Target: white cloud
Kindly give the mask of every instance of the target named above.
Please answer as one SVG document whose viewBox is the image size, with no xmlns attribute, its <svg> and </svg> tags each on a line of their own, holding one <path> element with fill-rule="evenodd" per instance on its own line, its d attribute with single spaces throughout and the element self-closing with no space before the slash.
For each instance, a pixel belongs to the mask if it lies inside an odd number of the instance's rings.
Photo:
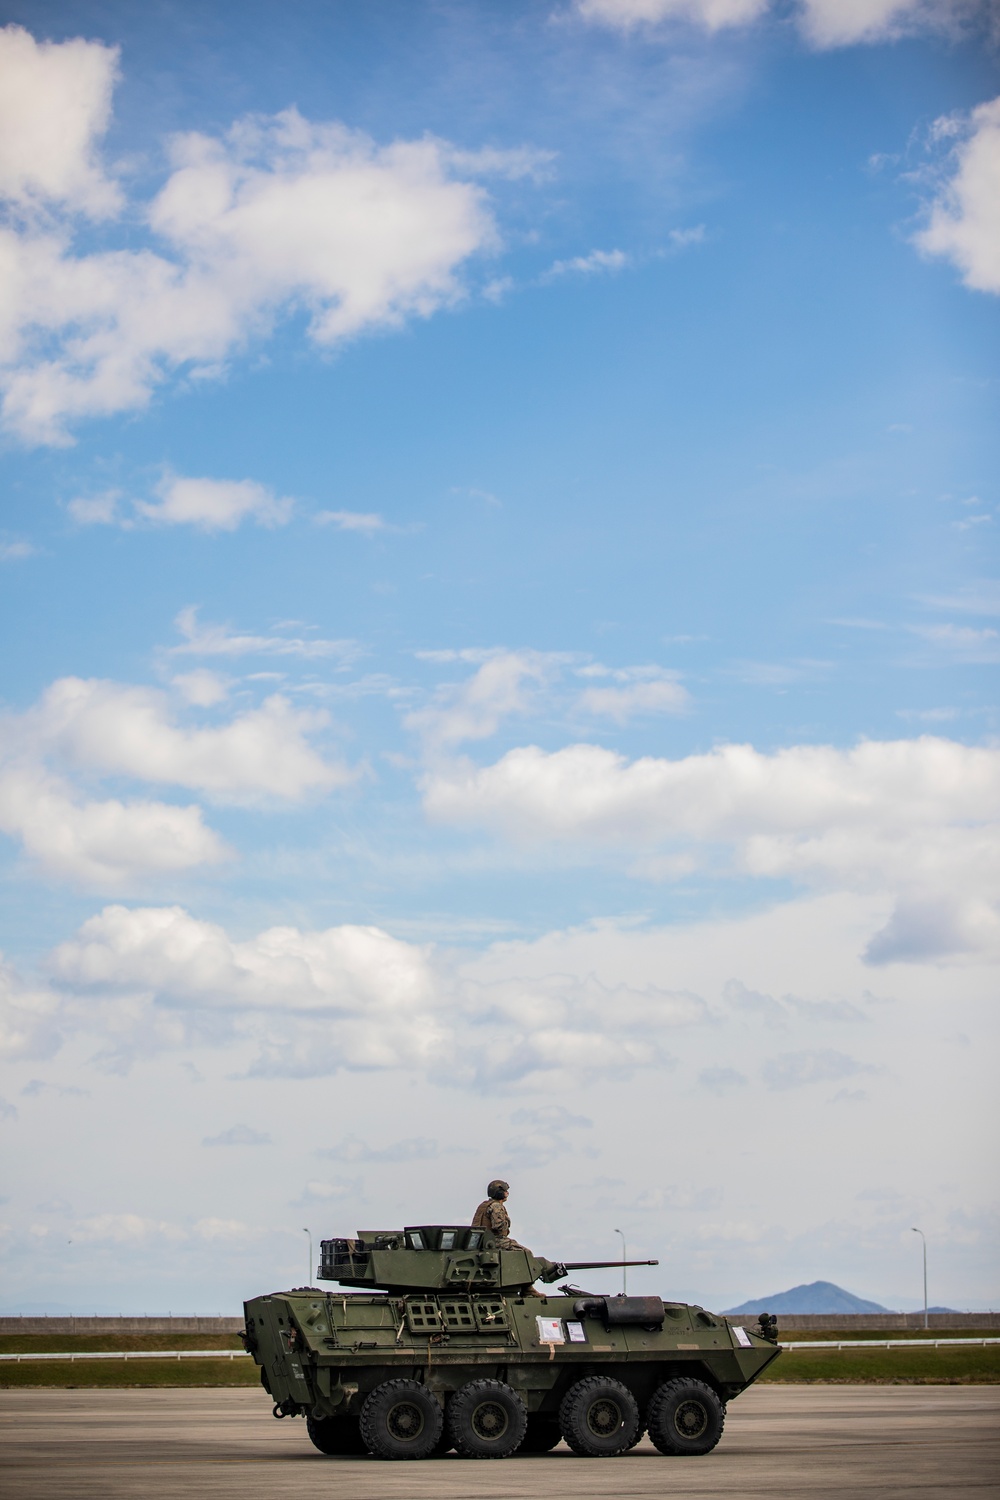
<svg viewBox="0 0 1000 1500">
<path fill-rule="evenodd" d="M 669 233 L 669 238 L 673 246 L 678 249 L 683 249 L 692 245 L 704 243 L 706 233 L 706 227 L 704 223 L 684 229 L 672 229 Z"/>
<path fill-rule="evenodd" d="M 225 360 L 294 309 L 307 313 L 309 340 L 324 349 L 372 328 L 393 327 L 455 303 L 465 294 L 459 271 L 470 256 L 494 248 L 499 241 L 483 187 L 457 172 L 524 174 L 523 152 L 458 155 L 447 143 L 428 137 L 383 146 L 339 124 L 310 124 L 293 108 L 272 117 L 243 119 L 219 139 L 192 132 L 171 144 L 172 173 L 145 211 L 150 245 L 97 251 L 77 253 L 72 218 L 54 216 L 0 230 L 0 359 L 6 367 L 3 413 L 7 426 L 29 443 L 65 443 L 68 425 L 81 418 L 142 408 L 168 374 L 184 367 L 196 376 L 215 376 Z M 92 163 L 93 145 L 106 120 L 115 53 L 80 41 L 38 47 L 25 32 L 5 33 L 19 67 L 29 53 L 46 72 L 40 107 L 26 113 L 56 144 L 29 137 L 6 157 L 6 195 L 17 204 L 38 195 L 93 212 L 114 212 L 119 195 Z"/>
<path fill-rule="evenodd" d="M 0 197 L 28 211 L 61 203 L 97 218 L 116 212 L 122 201 L 118 186 L 104 175 L 95 150 L 109 123 L 113 88 L 117 75 L 118 49 L 78 38 L 62 43 L 38 42 L 21 26 L 9 25 L 0 30 Z"/>
<path fill-rule="evenodd" d="M 355 658 L 361 651 L 356 641 L 348 640 L 334 640 L 277 634 L 266 636 L 231 631 L 228 625 L 202 624 L 199 619 L 197 606 L 187 606 L 178 613 L 175 622 L 183 639 L 182 643 L 171 648 L 171 654 L 235 657 L 247 655 L 286 656 L 314 659 L 336 657 L 346 661 Z"/>
<path fill-rule="evenodd" d="M 797 17 L 800 30 L 810 45 L 821 48 L 890 41 L 923 30 L 948 30 L 989 11 L 985 0 L 798 0 Z M 575 12 L 587 21 L 625 31 L 672 22 L 686 22 L 714 32 L 733 26 L 745 26 L 763 18 L 772 8 L 772 0 L 575 0 Z"/>
<path fill-rule="evenodd" d="M 946 257 L 960 270 L 965 285 L 976 290 L 1000 294 L 1000 97 L 975 108 L 967 118 L 938 122 L 942 136 L 959 135 L 950 157 L 953 170 L 931 207 L 928 225 L 916 237 L 916 243 L 925 253 Z"/>
<path fill-rule="evenodd" d="M 225 1018 L 258 1049 L 249 1074 L 258 1077 L 317 1077 L 345 1070 L 413 1069 L 433 1079 L 499 1088 L 518 1087 L 528 1078 L 558 1087 L 573 1079 L 626 1075 L 636 1069 L 670 1066 L 667 1038 L 708 1021 L 708 1009 L 699 996 L 683 991 L 603 985 L 592 976 L 553 974 L 525 980 L 515 976 L 489 983 L 464 978 L 444 956 L 373 927 L 343 926 L 316 932 L 282 926 L 236 942 L 218 925 L 198 920 L 179 907 L 131 909 L 119 905 L 106 907 L 52 954 L 50 970 L 62 989 L 128 1005 L 113 1011 L 117 1060 L 135 1052 L 187 1045 L 192 1034 L 232 1043 L 231 1031 L 212 1018 Z M 332 1153 L 342 1160 L 416 1160 L 417 1147 L 374 1153 L 345 1145 Z M 549 1133 L 581 1122 L 560 1114 L 540 1122 Z"/>
<path fill-rule="evenodd" d="M 41 1059 L 51 1057 L 63 1043 L 59 1021 L 60 997 L 48 986 L 25 984 L 13 968 L 6 963 L 0 954 L 0 1056 L 8 1061 Z"/>
<path fill-rule="evenodd" d="M 820 48 L 889 41 L 922 30 L 946 29 L 979 8 L 981 0 L 800 0 L 800 24 L 807 41 Z"/>
<path fill-rule="evenodd" d="M 194 918 L 180 908 L 128 908 L 112 905 L 83 925 L 76 938 L 60 946 L 53 956 L 52 970 L 61 982 L 79 987 L 141 993 L 196 1010 L 272 1013 L 301 1019 L 263 1037 L 261 1071 L 320 1074 L 344 1067 L 361 1069 L 430 1065 L 445 1041 L 435 1015 L 436 978 L 427 949 L 398 940 L 374 927 L 346 926 L 308 933 L 289 927 L 270 929 L 243 943 L 232 940 L 221 927 Z M 319 1026 L 301 1025 L 302 1017 L 322 1017 Z"/>
<path fill-rule="evenodd" d="M 226 857 L 226 846 L 204 823 L 199 807 L 179 807 L 147 800 L 84 799 L 62 780 L 35 766 L 15 764 L 0 768 L 0 830 L 21 842 L 27 858 L 45 873 L 101 890 L 128 890 L 145 877 L 179 873 L 202 864 L 218 862 Z"/>
<path fill-rule="evenodd" d="M 135 502 L 136 513 L 148 520 L 163 525 L 190 525 L 205 531 L 233 531 L 246 519 L 268 528 L 283 525 L 290 519 L 294 502 L 288 498 L 278 498 L 265 486 L 250 480 L 235 481 L 169 476 L 158 486 L 159 502 Z"/>
<path fill-rule="evenodd" d="M 73 498 L 67 504 L 67 513 L 80 525 L 109 525 L 118 523 L 121 519 L 119 504 L 122 497 L 120 490 L 110 490 L 96 496 Z"/>
<path fill-rule="evenodd" d="M 189 672 L 177 674 L 171 678 L 171 685 L 187 703 L 200 707 L 212 707 L 222 702 L 227 698 L 229 690 L 229 682 L 218 674 L 206 668 L 198 668 Z"/>
<path fill-rule="evenodd" d="M 19 561 L 35 555 L 37 549 L 29 542 L 20 540 L 7 543 L 0 542 L 0 561 Z"/>
<path fill-rule="evenodd" d="M 317 512 L 313 519 L 317 524 L 332 525 L 340 530 L 370 535 L 388 529 L 382 516 L 376 513 L 366 513 L 338 510 Z"/>
<path fill-rule="evenodd" d="M 439 688 L 432 704 L 407 715 L 405 722 L 408 728 L 422 735 L 431 747 L 440 747 L 464 741 L 486 738 L 494 734 L 505 717 L 527 711 L 533 700 L 532 690 L 547 682 L 564 657 L 553 653 L 496 650 L 492 652 L 421 652 L 423 659 L 448 660 L 481 660 L 482 664 L 471 678 L 460 684 L 448 684 Z"/>
<path fill-rule="evenodd" d="M 345 783 L 351 775 L 341 766 L 326 762 L 309 744 L 307 736 L 325 728 L 329 717 L 322 711 L 296 709 L 278 695 L 218 726 L 190 727 L 176 723 L 168 696 L 160 690 L 105 681 L 64 678 L 54 683 L 21 722 L 29 738 L 78 767 L 199 790 L 223 799 L 243 801 L 269 796 L 294 800 Z"/>
<path fill-rule="evenodd" d="M 727 27 L 748 24 L 762 16 L 771 0 L 576 0 L 576 11 L 583 19 L 624 30 L 640 25 L 653 25 L 666 21 L 684 21 L 701 26 L 710 31 L 716 31 Z"/>
<path fill-rule="evenodd" d="M 132 529 L 138 520 L 157 525 L 188 525 L 205 532 L 234 531 L 247 519 L 268 528 L 284 525 L 291 519 L 294 501 L 287 497 L 277 498 L 270 489 L 252 480 L 239 481 L 171 475 L 166 476 L 156 487 L 157 501 L 132 500 L 128 512 L 123 508 L 121 491 L 113 490 L 91 498 L 75 498 L 67 504 L 67 512 L 80 525 L 118 525 L 125 529 Z"/>
<path fill-rule="evenodd" d="M 564 260 L 556 260 L 545 274 L 548 279 L 571 273 L 590 275 L 597 273 L 615 273 L 624 269 L 630 262 L 630 257 L 624 252 L 618 249 L 607 251 L 595 249 L 586 255 Z"/>
<path fill-rule="evenodd" d="M 731 745 L 676 761 L 648 757 L 631 763 L 607 749 L 580 744 L 549 754 L 536 747 L 518 748 L 482 770 L 467 763 L 437 767 L 424 779 L 425 807 L 432 820 L 490 827 L 524 841 L 567 839 L 639 849 L 659 845 L 696 855 L 698 862 L 752 877 L 799 880 L 829 888 L 887 890 L 900 900 L 895 923 L 870 951 L 873 960 L 904 956 L 906 932 L 915 937 L 918 924 L 909 915 L 933 897 L 941 902 L 934 943 L 941 954 L 975 950 L 996 941 L 989 913 L 1000 909 L 1000 750 L 925 737 L 895 742 L 865 742 L 847 751 L 821 746 L 795 746 L 765 756 L 749 746 Z"/>
<path fill-rule="evenodd" d="M 578 708 L 588 714 L 610 718 L 621 725 L 639 715 L 684 712 L 690 705 L 690 695 L 676 679 L 676 675 L 657 667 L 635 667 L 608 672 L 621 686 L 598 686 L 587 688 L 578 699 Z M 589 669 L 585 675 L 597 675 L 594 669 Z"/>
</svg>

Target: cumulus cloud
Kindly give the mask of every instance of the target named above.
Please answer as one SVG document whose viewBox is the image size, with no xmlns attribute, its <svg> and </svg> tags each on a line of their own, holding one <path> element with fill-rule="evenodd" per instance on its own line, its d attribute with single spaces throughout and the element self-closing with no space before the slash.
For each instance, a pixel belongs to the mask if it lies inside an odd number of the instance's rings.
<svg viewBox="0 0 1000 1500">
<path fill-rule="evenodd" d="M 235 481 L 175 476 L 167 476 L 158 487 L 159 498 L 156 502 L 135 501 L 134 512 L 148 521 L 162 525 L 189 525 L 204 531 L 235 531 L 245 519 L 270 528 L 286 524 L 290 518 L 294 502 L 289 498 L 278 498 L 266 487 L 252 480 Z"/>
<path fill-rule="evenodd" d="M 406 727 L 420 734 L 431 747 L 442 747 L 464 741 L 483 739 L 493 735 L 506 717 L 527 712 L 533 701 L 533 690 L 548 681 L 565 657 L 552 653 L 498 650 L 485 653 L 473 651 L 424 654 L 425 659 L 431 657 L 482 662 L 472 677 L 459 684 L 446 684 L 438 689 L 431 704 L 406 716 Z"/>
<path fill-rule="evenodd" d="M 280 694 L 218 726 L 194 727 L 178 724 L 168 696 L 161 690 L 106 681 L 65 678 L 50 685 L 37 706 L 21 719 L 25 734 L 75 766 L 198 790 L 225 800 L 244 801 L 267 797 L 297 800 L 309 794 L 328 790 L 351 779 L 345 768 L 322 759 L 307 738 L 326 727 L 329 718 L 323 711 L 294 709 Z"/>
<path fill-rule="evenodd" d="M 976 290 L 1000 294 L 1000 97 L 977 107 L 966 117 L 951 117 L 936 123 L 939 138 L 956 140 L 949 157 L 951 170 L 931 207 L 927 225 L 916 237 L 916 243 L 927 254 L 946 257 L 960 270 L 965 285 Z"/>
<path fill-rule="evenodd" d="M 103 218 L 119 210 L 122 200 L 118 186 L 105 175 L 96 148 L 109 123 L 113 88 L 118 74 L 119 49 L 77 38 L 63 43 L 39 42 L 21 26 L 9 25 L 0 30 L 0 197 L 24 211 L 64 204 L 93 218 Z"/>
<path fill-rule="evenodd" d="M 0 166 L 0 192 L 16 214 L 0 235 L 0 359 L 4 368 L 3 421 L 24 440 L 36 443 L 64 443 L 75 420 L 142 408 L 169 374 L 182 368 L 204 378 L 218 373 L 225 360 L 292 310 L 306 313 L 310 342 L 325 349 L 372 328 L 393 327 L 453 304 L 464 294 L 460 271 L 472 255 L 495 248 L 499 240 L 484 189 L 470 177 L 488 171 L 520 176 L 532 170 L 523 152 L 461 153 L 433 137 L 382 145 L 344 125 L 308 122 L 295 110 L 241 120 L 219 138 L 193 132 L 172 140 L 170 176 L 143 212 L 149 243 L 137 248 L 122 234 L 122 247 L 89 252 L 76 249 L 73 211 L 111 215 L 121 206 L 121 193 L 96 164 L 98 142 L 107 122 L 117 53 L 79 40 L 39 45 L 20 28 L 8 28 L 0 58 L 14 128 Z M 42 200 L 46 215 L 18 219 L 17 213 Z"/>
<path fill-rule="evenodd" d="M 0 830 L 19 841 L 29 862 L 47 874 L 102 891 L 129 890 L 146 878 L 174 874 L 205 864 L 218 863 L 228 855 L 224 842 L 204 824 L 201 808 L 140 799 L 96 799 L 83 797 L 64 780 L 35 765 L 11 764 L 0 766 Z"/>
<path fill-rule="evenodd" d="M 765 756 L 749 746 L 732 745 L 675 761 L 648 757 L 632 762 L 600 746 L 576 745 L 550 754 L 534 746 L 514 749 L 490 767 L 478 768 L 466 762 L 435 767 L 424 779 L 425 808 L 438 821 L 487 826 L 526 841 L 570 839 L 600 847 L 610 843 L 638 849 L 656 844 L 743 875 L 795 880 L 836 889 L 888 890 L 900 898 L 899 932 L 917 929 L 904 913 L 934 894 L 967 912 L 967 918 L 952 920 L 942 952 L 960 952 L 972 933 L 986 934 L 988 923 L 969 914 L 983 901 L 994 911 L 1000 898 L 997 825 L 1000 820 L 1000 751 L 929 737 L 903 741 L 865 742 L 850 750 L 798 745 Z M 875 945 L 871 957 L 885 959 L 889 950 Z"/>
<path fill-rule="evenodd" d="M 627 31 L 637 26 L 658 24 L 667 21 L 683 21 L 700 26 L 711 32 L 733 26 L 746 25 L 762 16 L 771 0 L 576 0 L 576 11 L 585 20 Z"/>
<path fill-rule="evenodd" d="M 945 29 L 982 9 L 981 0 L 800 0 L 800 24 L 807 41 L 819 48 L 889 41 L 918 31 Z"/>
<path fill-rule="evenodd" d="M 60 1023 L 60 997 L 48 986 L 27 984 L 0 954 L 0 1056 L 9 1061 L 44 1059 L 58 1051 L 63 1039 Z"/>
<path fill-rule="evenodd" d="M 315 932 L 281 926 L 237 942 L 221 926 L 197 919 L 180 907 L 106 907 L 52 954 L 49 968 L 56 987 L 88 1005 L 109 1004 L 114 1023 L 114 1065 L 132 1053 L 190 1044 L 190 1038 L 230 1045 L 235 1034 L 253 1042 L 257 1052 L 248 1070 L 254 1077 L 319 1077 L 347 1070 L 413 1069 L 432 1079 L 498 1089 L 521 1086 L 527 1078 L 545 1085 L 671 1066 L 670 1035 L 708 1023 L 706 1002 L 692 992 L 602 984 L 595 978 L 561 974 L 483 982 L 463 977 L 446 954 L 396 938 L 378 928 L 348 925 Z M 415 1159 L 438 1147 L 422 1139 L 378 1149 L 350 1137 L 325 1153 L 345 1162 Z M 513 1121 L 552 1136 L 588 1123 L 558 1110 Z"/>
<path fill-rule="evenodd" d="M 345 784 L 354 776 L 341 762 L 324 757 L 310 741 L 329 724 L 326 711 L 297 709 L 278 694 L 219 723 L 190 722 L 190 704 L 214 707 L 226 698 L 226 685 L 211 672 L 181 674 L 178 685 L 181 702 L 161 689 L 66 677 L 52 684 L 34 707 L 0 721 L 0 830 L 20 842 L 29 861 L 45 873 L 110 893 L 134 889 L 145 877 L 161 877 L 223 860 L 230 853 L 218 835 L 205 825 L 201 809 L 142 798 L 102 797 L 81 791 L 70 778 L 120 777 L 196 791 L 217 801 L 247 805 L 278 801 L 295 802 Z"/>
</svg>

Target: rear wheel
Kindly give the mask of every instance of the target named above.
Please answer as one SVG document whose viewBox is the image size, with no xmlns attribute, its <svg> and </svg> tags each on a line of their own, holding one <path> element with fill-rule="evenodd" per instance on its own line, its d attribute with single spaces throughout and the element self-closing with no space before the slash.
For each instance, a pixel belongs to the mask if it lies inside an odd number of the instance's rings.
<svg viewBox="0 0 1000 1500">
<path fill-rule="evenodd" d="M 560 1406 L 559 1423 L 562 1435 L 574 1452 L 587 1456 L 616 1456 L 633 1446 L 640 1427 L 639 1411 L 634 1397 L 623 1383 L 607 1377 L 595 1376 L 584 1379 L 569 1389 Z"/>
<path fill-rule="evenodd" d="M 688 1378 L 677 1378 L 661 1385 L 650 1400 L 647 1415 L 647 1429 L 652 1442 L 661 1453 L 671 1456 L 699 1456 L 709 1453 L 717 1444 L 723 1432 L 725 1410 L 715 1391 L 704 1382 Z"/>
<path fill-rule="evenodd" d="M 362 1407 L 359 1422 L 361 1436 L 367 1449 L 376 1456 L 385 1459 L 421 1459 L 430 1456 L 442 1435 L 443 1413 L 437 1400 L 424 1386 L 413 1380 L 393 1380 L 376 1387 L 367 1397 Z"/>
<path fill-rule="evenodd" d="M 307 1433 L 314 1446 L 326 1455 L 360 1455 L 368 1452 L 360 1434 L 358 1418 L 349 1417 L 333 1417 L 318 1419 L 309 1416 L 306 1420 Z"/>
<path fill-rule="evenodd" d="M 540 1454 L 548 1452 L 558 1444 L 562 1437 L 557 1416 L 546 1414 L 529 1414 L 527 1421 L 527 1430 L 524 1438 L 517 1451 L 518 1455 Z"/>
<path fill-rule="evenodd" d="M 524 1438 L 527 1425 L 527 1414 L 522 1399 L 511 1387 L 500 1381 L 487 1379 L 472 1382 L 459 1389 L 448 1404 L 447 1427 L 452 1443 L 460 1456 L 468 1458 L 507 1458 L 519 1448 Z"/>
</svg>

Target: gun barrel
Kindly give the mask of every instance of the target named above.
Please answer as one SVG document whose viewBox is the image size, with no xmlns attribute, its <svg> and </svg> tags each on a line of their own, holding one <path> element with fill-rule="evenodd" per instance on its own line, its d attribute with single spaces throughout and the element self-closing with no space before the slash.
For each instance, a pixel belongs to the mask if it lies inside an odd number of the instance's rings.
<svg viewBox="0 0 1000 1500">
<path fill-rule="evenodd" d="M 566 1271 L 603 1268 L 617 1268 L 633 1266 L 654 1266 L 660 1264 L 656 1258 L 648 1260 L 628 1260 L 609 1262 L 584 1262 L 560 1263 Z"/>
</svg>

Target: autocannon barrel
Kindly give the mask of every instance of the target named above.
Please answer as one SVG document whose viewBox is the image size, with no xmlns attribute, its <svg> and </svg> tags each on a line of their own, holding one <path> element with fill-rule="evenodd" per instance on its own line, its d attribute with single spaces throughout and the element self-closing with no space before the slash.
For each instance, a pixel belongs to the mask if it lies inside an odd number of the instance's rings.
<svg viewBox="0 0 1000 1500">
<path fill-rule="evenodd" d="M 562 1267 L 567 1271 L 587 1269 L 631 1267 L 636 1266 L 654 1266 L 660 1264 L 657 1258 L 647 1260 L 629 1260 L 606 1262 L 559 1262 Z"/>
</svg>

